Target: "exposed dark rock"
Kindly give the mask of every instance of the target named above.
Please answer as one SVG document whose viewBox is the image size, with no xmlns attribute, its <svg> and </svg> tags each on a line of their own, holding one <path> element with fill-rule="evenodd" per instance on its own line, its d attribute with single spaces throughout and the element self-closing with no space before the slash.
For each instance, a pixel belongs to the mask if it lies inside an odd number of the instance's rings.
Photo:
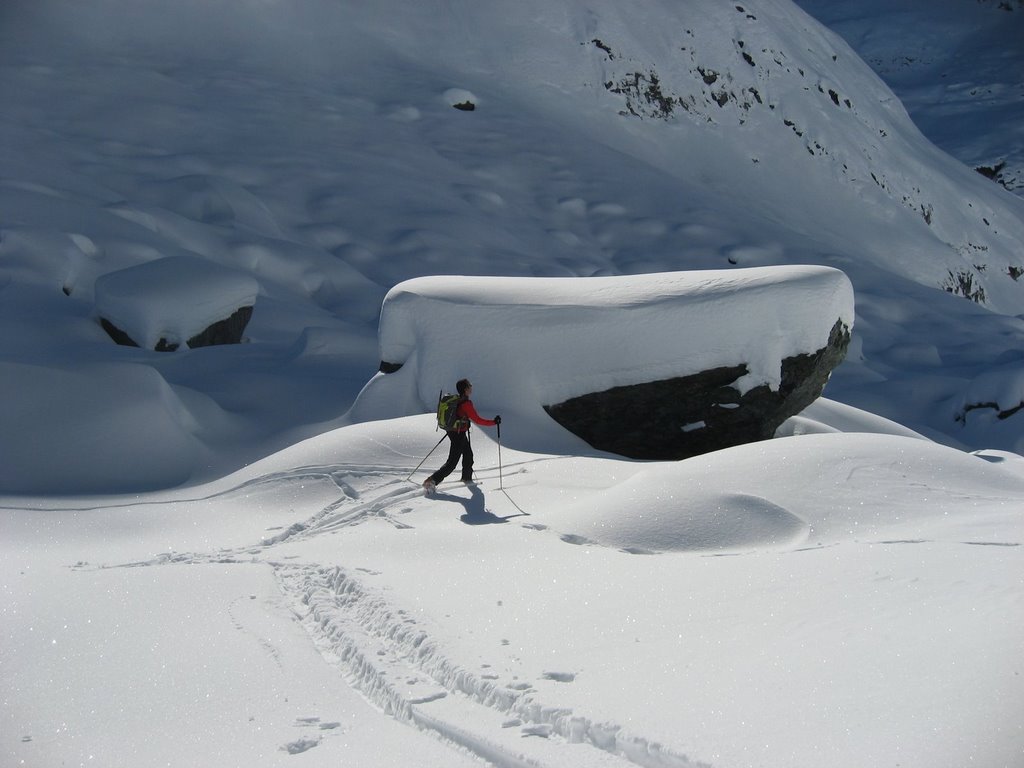
<svg viewBox="0 0 1024 768">
<path fill-rule="evenodd" d="M 955 415 L 955 420 L 959 423 L 966 424 L 967 418 L 967 414 L 976 410 L 989 410 L 993 411 L 999 420 L 1004 420 L 1009 418 L 1024 410 L 1024 401 L 1018 404 L 1009 408 L 1003 409 L 998 402 L 981 402 L 966 404 L 963 409 Z"/>
<path fill-rule="evenodd" d="M 712 85 L 717 81 L 719 76 L 718 73 L 712 70 L 707 70 L 702 67 L 698 67 L 697 69 L 706 85 Z"/>
<path fill-rule="evenodd" d="M 990 179 L 995 180 L 1000 172 L 1004 169 L 1006 165 L 1005 161 L 1003 161 L 994 166 L 979 166 L 975 169 L 977 172 Z"/>
<path fill-rule="evenodd" d="M 452 106 L 456 109 L 463 111 L 474 111 L 476 108 L 476 104 L 468 100 L 463 102 L 453 104 Z"/>
<path fill-rule="evenodd" d="M 976 282 L 975 274 L 964 269 L 954 272 L 948 269 L 946 280 L 939 286 L 947 292 L 964 297 L 978 303 L 986 303 L 986 294 L 979 277 Z"/>
<path fill-rule="evenodd" d="M 189 348 L 228 344 L 236 344 L 241 342 L 244 330 L 252 316 L 253 306 L 245 306 L 238 309 L 226 319 L 213 323 L 200 333 L 190 338 L 186 343 Z M 119 345 L 136 347 L 141 346 L 124 331 L 102 316 L 99 321 L 109 336 Z M 180 345 L 176 342 L 171 342 L 161 337 L 154 346 L 154 352 L 176 351 Z"/>
<path fill-rule="evenodd" d="M 678 460 L 729 447 L 770 438 L 786 419 L 800 412 L 820 396 L 831 372 L 844 359 L 850 339 L 849 328 L 838 320 L 831 330 L 827 345 L 814 353 L 794 356 L 782 361 L 779 391 L 773 391 L 765 384 L 741 395 L 734 383 L 749 372 L 745 364 L 718 368 L 687 376 L 610 389 L 573 398 L 564 402 L 543 407 L 556 421 L 597 449 L 641 460 Z"/>
<path fill-rule="evenodd" d="M 986 177 L 998 183 L 1005 188 L 1012 192 L 1021 186 L 1021 176 L 1019 170 L 1009 169 L 1005 160 L 993 166 L 979 166 L 975 168 L 976 171 Z"/>
<path fill-rule="evenodd" d="M 118 344 L 124 346 L 132 346 L 137 347 L 140 345 L 132 339 L 129 335 L 105 318 L 101 317 L 100 320 L 101 325 L 110 337 Z"/>
<path fill-rule="evenodd" d="M 605 82 L 605 88 L 614 93 L 625 96 L 628 114 L 638 117 L 652 117 L 660 119 L 667 119 L 672 115 L 679 100 L 673 95 L 664 93 L 658 76 L 652 69 L 649 73 L 633 72 L 623 77 L 617 82 Z"/>
<path fill-rule="evenodd" d="M 401 369 L 403 365 L 402 363 L 395 363 L 384 361 L 382 360 L 379 365 L 379 372 L 386 374 L 394 373 Z"/>
<path fill-rule="evenodd" d="M 188 339 L 187 344 L 188 348 L 228 344 L 237 344 L 242 341 L 244 330 L 252 316 L 253 306 L 244 306 L 239 308 L 227 318 L 212 324 L 199 334 Z"/>
</svg>

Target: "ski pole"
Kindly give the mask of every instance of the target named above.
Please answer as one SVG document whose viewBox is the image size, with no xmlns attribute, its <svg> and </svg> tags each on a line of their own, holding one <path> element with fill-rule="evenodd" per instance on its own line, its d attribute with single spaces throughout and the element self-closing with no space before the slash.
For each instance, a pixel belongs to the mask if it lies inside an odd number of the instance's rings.
<svg viewBox="0 0 1024 768">
<path fill-rule="evenodd" d="M 499 475 L 499 490 L 503 490 L 502 464 L 501 459 L 501 450 L 500 427 L 500 421 L 497 425 L 497 447 L 498 453 Z"/>
<path fill-rule="evenodd" d="M 406 479 L 407 481 L 411 480 L 413 474 L 415 474 L 422 465 L 433 453 L 445 438 L 447 435 L 446 433 L 435 445 L 430 451 L 412 471 Z"/>
</svg>

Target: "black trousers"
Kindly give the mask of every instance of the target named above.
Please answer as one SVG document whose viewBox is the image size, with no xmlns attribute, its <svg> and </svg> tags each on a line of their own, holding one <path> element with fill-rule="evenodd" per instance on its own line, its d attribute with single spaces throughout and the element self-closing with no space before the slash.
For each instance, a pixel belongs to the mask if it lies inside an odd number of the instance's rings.
<svg viewBox="0 0 1024 768">
<path fill-rule="evenodd" d="M 444 465 L 431 475 L 430 479 L 437 485 L 454 471 L 460 459 L 462 463 L 461 481 L 466 482 L 472 480 L 472 475 L 474 459 L 468 431 L 466 432 L 448 432 L 447 435 L 450 441 L 450 449 L 448 458 Z"/>
</svg>

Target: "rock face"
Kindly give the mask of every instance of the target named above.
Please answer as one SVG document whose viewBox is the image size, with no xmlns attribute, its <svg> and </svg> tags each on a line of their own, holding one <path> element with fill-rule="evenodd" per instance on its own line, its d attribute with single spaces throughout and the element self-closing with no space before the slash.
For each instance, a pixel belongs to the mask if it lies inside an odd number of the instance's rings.
<svg viewBox="0 0 1024 768">
<path fill-rule="evenodd" d="M 811 354 L 797 355 L 783 359 L 781 382 L 777 391 L 763 384 L 741 394 L 735 383 L 750 372 L 745 364 L 710 369 L 691 375 L 609 389 L 576 397 L 544 408 L 552 418 L 595 448 L 641 460 L 678 460 L 725 448 L 769 438 L 786 419 L 800 412 L 820 396 L 832 370 L 844 359 L 850 339 L 850 330 L 840 319 L 833 326 L 826 346 Z"/>
</svg>

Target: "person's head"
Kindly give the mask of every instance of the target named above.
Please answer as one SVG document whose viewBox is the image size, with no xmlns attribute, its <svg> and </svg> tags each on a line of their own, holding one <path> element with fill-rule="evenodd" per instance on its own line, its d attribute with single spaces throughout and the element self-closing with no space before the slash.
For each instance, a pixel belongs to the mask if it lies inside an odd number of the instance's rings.
<svg viewBox="0 0 1024 768">
<path fill-rule="evenodd" d="M 469 380 L 464 378 L 459 380 L 456 385 L 456 388 L 459 395 L 463 397 L 468 397 L 472 389 L 472 385 Z"/>
</svg>

